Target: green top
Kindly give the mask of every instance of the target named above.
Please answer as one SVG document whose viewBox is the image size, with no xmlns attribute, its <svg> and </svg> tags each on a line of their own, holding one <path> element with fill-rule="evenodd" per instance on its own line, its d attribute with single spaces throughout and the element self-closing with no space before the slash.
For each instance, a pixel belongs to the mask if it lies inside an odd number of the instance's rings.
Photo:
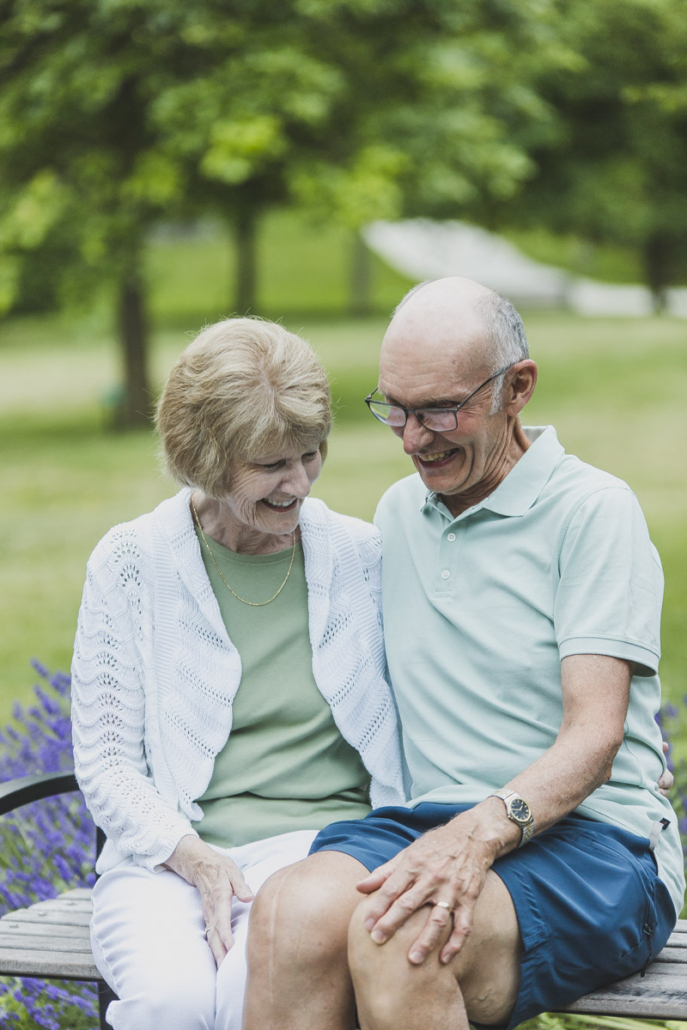
<svg viewBox="0 0 687 1030">
<path fill-rule="evenodd" d="M 344 740 L 314 679 L 308 625 L 308 598 L 302 546 L 298 543 L 290 576 L 279 596 L 266 607 L 251 607 L 238 601 L 223 584 L 197 530 L 203 560 L 230 639 L 238 649 L 242 665 L 241 682 L 233 703 L 232 730 L 227 744 L 216 757 L 211 782 L 199 802 L 205 816 L 197 828 L 203 841 L 227 848 L 298 829 L 321 829 L 332 821 L 364 817 L 370 810 L 368 799 L 369 776 L 356 750 Z M 291 548 L 271 555 L 240 555 L 208 540 L 223 577 L 243 599 L 260 602 L 272 596 L 283 582 L 291 559 Z"/>
<path fill-rule="evenodd" d="M 421 802 L 476 803 L 507 783 L 554 744 L 562 720 L 561 659 L 574 654 L 605 654 L 635 663 L 624 739 L 613 764 L 612 776 L 578 807 L 577 812 L 649 838 L 653 823 L 664 818 L 670 823 L 655 847 L 659 870 L 680 912 L 684 887 L 683 859 L 675 812 L 658 791 L 657 781 L 665 767 L 660 732 L 653 718 L 661 702 L 657 673 L 663 576 L 638 503 L 627 484 L 566 454 L 552 427 L 525 430 L 532 444 L 492 494 L 455 518 L 417 475 L 395 484 L 382 499 L 375 518 L 383 536 L 383 604 L 386 651 L 403 729 L 404 750 L 413 781 L 412 806 Z"/>
</svg>

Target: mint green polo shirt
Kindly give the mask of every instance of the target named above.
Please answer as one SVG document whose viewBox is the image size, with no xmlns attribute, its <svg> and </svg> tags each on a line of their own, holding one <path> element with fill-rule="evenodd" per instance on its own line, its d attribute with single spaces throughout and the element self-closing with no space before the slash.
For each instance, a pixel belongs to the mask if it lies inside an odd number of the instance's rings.
<svg viewBox="0 0 687 1030">
<path fill-rule="evenodd" d="M 625 483 L 565 453 L 552 427 L 525 429 L 531 445 L 492 495 L 455 517 L 416 474 L 393 485 L 382 498 L 375 519 L 383 535 L 383 606 L 387 657 L 402 724 L 405 753 L 413 783 L 412 802 L 476 803 L 509 781 L 553 745 L 562 720 L 561 659 L 572 654 L 604 654 L 636 663 L 623 742 L 613 765 L 612 777 L 577 808 L 579 813 L 648 837 L 656 820 L 671 820 L 655 848 L 660 872 L 679 913 L 684 892 L 683 858 L 675 813 L 655 785 L 664 768 L 660 731 L 653 718 L 660 705 L 660 686 L 657 674 L 663 578 L 661 566 L 636 497 Z"/>
</svg>

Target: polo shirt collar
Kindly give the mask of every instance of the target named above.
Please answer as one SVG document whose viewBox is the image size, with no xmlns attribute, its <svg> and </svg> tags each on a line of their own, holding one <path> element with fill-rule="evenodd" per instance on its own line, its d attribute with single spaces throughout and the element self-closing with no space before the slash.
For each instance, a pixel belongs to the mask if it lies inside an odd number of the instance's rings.
<svg viewBox="0 0 687 1030">
<path fill-rule="evenodd" d="M 538 427 L 523 427 L 523 431 L 531 442 L 530 446 L 495 490 L 478 504 L 461 513 L 459 519 L 483 508 L 505 516 L 523 516 L 536 501 L 559 461 L 565 452 L 553 426 Z M 434 491 L 427 491 L 421 510 L 432 508 L 453 517 Z"/>
</svg>

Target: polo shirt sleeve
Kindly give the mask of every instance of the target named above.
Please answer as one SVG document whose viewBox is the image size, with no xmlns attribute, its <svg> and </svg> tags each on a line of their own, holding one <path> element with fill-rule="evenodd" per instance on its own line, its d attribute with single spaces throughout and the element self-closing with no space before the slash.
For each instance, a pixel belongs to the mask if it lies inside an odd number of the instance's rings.
<svg viewBox="0 0 687 1030">
<path fill-rule="evenodd" d="M 628 487 L 612 486 L 598 490 L 580 503 L 569 520 L 560 544 L 558 568 L 559 576 L 554 604 L 554 629 L 561 659 L 574 654 L 601 654 L 635 662 L 637 675 L 650 676 L 656 674 L 660 655 L 660 619 L 663 590 L 663 575 L 658 554 L 650 540 L 647 526 L 637 499 Z"/>
</svg>

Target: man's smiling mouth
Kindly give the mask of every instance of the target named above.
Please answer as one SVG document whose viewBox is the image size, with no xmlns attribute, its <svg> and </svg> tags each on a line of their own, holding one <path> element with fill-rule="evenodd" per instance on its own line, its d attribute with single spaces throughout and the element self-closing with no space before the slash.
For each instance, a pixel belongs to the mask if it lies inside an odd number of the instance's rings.
<svg viewBox="0 0 687 1030">
<path fill-rule="evenodd" d="M 424 466 L 431 467 L 437 467 L 451 460 L 458 452 L 461 448 L 454 448 L 443 451 L 430 454 L 419 454 L 415 455 L 416 459 Z"/>
</svg>

